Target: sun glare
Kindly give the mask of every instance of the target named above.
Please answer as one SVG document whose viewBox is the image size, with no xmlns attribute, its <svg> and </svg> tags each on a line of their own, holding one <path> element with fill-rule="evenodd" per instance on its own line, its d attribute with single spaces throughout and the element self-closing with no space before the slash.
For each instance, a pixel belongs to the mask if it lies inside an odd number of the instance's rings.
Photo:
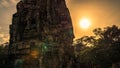
<svg viewBox="0 0 120 68">
<path fill-rule="evenodd" d="M 81 28 L 86 29 L 90 27 L 91 23 L 89 19 L 85 18 L 84 18 L 80 20 L 79 24 Z"/>
</svg>

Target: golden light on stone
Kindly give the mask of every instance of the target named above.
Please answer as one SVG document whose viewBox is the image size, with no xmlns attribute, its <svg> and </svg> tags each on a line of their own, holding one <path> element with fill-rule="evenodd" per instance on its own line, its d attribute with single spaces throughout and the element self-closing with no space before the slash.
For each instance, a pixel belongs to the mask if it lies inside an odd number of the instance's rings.
<svg viewBox="0 0 120 68">
<path fill-rule="evenodd" d="M 31 52 L 31 56 L 34 58 L 38 58 L 38 54 L 40 54 L 38 52 L 34 50 L 34 51 Z"/>
</svg>

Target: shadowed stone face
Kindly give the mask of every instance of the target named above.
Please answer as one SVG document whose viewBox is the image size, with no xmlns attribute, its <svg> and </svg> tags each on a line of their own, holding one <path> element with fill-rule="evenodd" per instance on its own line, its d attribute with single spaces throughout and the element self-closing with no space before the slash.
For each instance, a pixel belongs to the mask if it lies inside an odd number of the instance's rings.
<svg viewBox="0 0 120 68">
<path fill-rule="evenodd" d="M 35 0 L 33 1 L 37 4 L 33 4 L 33 2 L 30 2 L 33 0 L 29 1 L 31 0 L 28 1 L 26 0 L 26 2 L 24 2 L 20 1 L 17 5 L 17 13 L 14 14 L 13 23 L 14 24 L 15 22 L 18 28 L 16 29 L 16 27 L 12 27 L 15 28 L 16 30 L 15 29 L 16 33 L 15 35 L 17 36 L 17 37 L 15 37 L 16 40 L 13 41 L 17 41 L 22 40 L 21 41 L 26 37 L 28 38 L 27 36 L 31 37 L 35 35 L 40 35 L 41 33 L 39 32 L 44 32 L 44 29 L 46 29 L 45 27 L 47 27 L 47 29 L 48 29 L 52 29 L 48 31 L 52 31 L 56 28 L 52 28 L 50 27 L 54 25 L 59 26 L 60 32 L 62 29 L 60 28 L 67 27 L 65 28 L 70 27 L 72 28 L 72 24 L 69 12 L 66 6 L 65 1 L 66 0 L 51 0 L 53 1 L 49 0 Z M 30 34 L 31 32 L 32 31 L 35 33 L 32 33 L 33 35 Z M 17 40 L 17 38 L 18 37 L 19 37 L 19 40 Z M 27 3 L 28 2 L 30 3 Z M 15 20 L 17 21 L 14 21 Z M 36 31 L 38 32 L 35 32 Z"/>
<path fill-rule="evenodd" d="M 20 1 L 17 5 L 17 11 L 13 16 L 12 24 L 10 26 L 10 54 L 16 55 L 15 58 L 16 56 L 27 57 L 29 56 L 33 58 L 33 54 L 37 59 L 38 62 L 38 59 L 41 59 L 42 65 L 43 63 L 44 68 L 57 68 L 57 67 L 63 60 L 60 59 L 65 59 L 65 57 L 64 56 L 69 56 L 67 54 L 65 55 L 62 54 L 65 53 L 67 53 L 70 55 L 69 51 L 72 45 L 73 37 L 74 39 L 72 23 L 69 11 L 67 7 L 66 6 L 65 0 L 22 0 L 24 1 Z M 26 61 L 24 61 L 32 67 L 32 65 L 35 66 L 39 66 L 37 62 L 33 63 L 34 60 L 33 60 L 32 61 L 30 57 L 29 61 L 32 63 L 30 63 Z M 66 64 L 68 63 L 68 59 L 63 61 L 67 61 L 66 62 Z M 63 53 L 60 51 L 61 50 L 63 50 Z M 25 58 L 21 58 L 25 60 L 26 60 Z M 43 57 L 42 60 L 40 57 Z M 62 68 L 61 66 L 58 68 Z M 32 44 L 33 42 L 34 44 L 34 45 Z M 58 56 L 61 55 L 63 55 L 62 56 Z M 26 67 L 29 68 L 29 66 Z M 32 54 L 32 56 L 30 55 Z M 39 64 L 41 64 L 40 62 Z M 24 66 L 23 68 L 25 68 Z M 69 49 L 66 49 L 67 48 Z M 16 52 L 13 52 L 14 51 Z M 27 53 L 27 56 L 26 55 Z M 52 62 L 54 63 L 51 63 Z"/>
</svg>

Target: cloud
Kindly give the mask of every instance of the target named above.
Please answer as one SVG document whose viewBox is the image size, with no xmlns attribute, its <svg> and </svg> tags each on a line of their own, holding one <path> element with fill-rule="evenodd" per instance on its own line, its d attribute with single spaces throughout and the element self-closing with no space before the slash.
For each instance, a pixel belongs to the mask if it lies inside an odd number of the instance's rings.
<svg viewBox="0 0 120 68">
<path fill-rule="evenodd" d="M 9 34 L 3 33 L 1 31 L 0 36 L 0 44 L 2 44 L 9 41 Z"/>
<path fill-rule="evenodd" d="M 0 6 L 8 7 L 9 6 L 9 2 L 5 0 L 2 0 L 0 4 L 2 5 Z"/>
<path fill-rule="evenodd" d="M 3 27 L 0 27 L 0 31 L 2 28 Z"/>
<path fill-rule="evenodd" d="M 0 22 L 1 20 L 0 25 L 0 44 L 4 43 L 9 41 L 9 25 L 12 21 L 12 14 L 14 14 L 16 10 L 15 5 L 16 7 L 16 4 L 21 0 L 0 0 Z"/>
<path fill-rule="evenodd" d="M 11 3 L 15 4 L 20 0 L 10 0 Z"/>
<path fill-rule="evenodd" d="M 8 42 L 9 40 L 9 36 L 7 36 L 3 38 L 4 42 Z"/>
<path fill-rule="evenodd" d="M 0 3 L 0 7 L 10 7 L 14 5 L 16 5 L 17 2 L 21 0 L 1 0 Z"/>
<path fill-rule="evenodd" d="M 0 38 L 3 38 L 4 36 L 4 34 L 0 34 Z"/>
</svg>

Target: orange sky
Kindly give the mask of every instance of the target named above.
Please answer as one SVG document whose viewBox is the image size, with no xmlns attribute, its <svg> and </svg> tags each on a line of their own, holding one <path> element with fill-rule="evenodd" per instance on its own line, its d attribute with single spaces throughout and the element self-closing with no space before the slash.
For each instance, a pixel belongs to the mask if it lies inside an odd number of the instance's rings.
<svg viewBox="0 0 120 68">
<path fill-rule="evenodd" d="M 74 30 L 75 37 L 78 38 L 85 35 L 92 35 L 92 30 L 96 28 L 101 27 L 110 26 L 114 24 L 118 26 L 120 26 L 120 11 L 119 13 L 120 9 L 119 7 L 120 5 L 120 0 L 65 0 L 67 1 L 67 5 L 70 11 L 72 19 Z M 13 15 L 16 11 L 16 3 L 20 0 L 0 0 L 0 44 L 4 42 L 10 40 L 8 39 L 9 37 L 9 25 L 10 25 L 12 21 L 11 22 L 12 18 L 12 13 Z M 92 25 L 91 25 L 89 29 L 82 29 L 79 27 L 79 23 L 80 19 L 83 19 L 81 18 L 86 18 L 90 19 Z"/>
<path fill-rule="evenodd" d="M 92 31 L 94 31 L 92 30 L 99 27 L 103 27 L 101 28 L 108 26 L 110 26 L 114 24 L 118 26 L 120 26 L 120 11 L 119 13 L 120 9 L 119 7 L 120 5 L 120 0 L 68 0 L 68 7 L 70 11 L 73 23 L 74 29 L 75 37 L 78 38 L 82 36 L 89 35 L 93 35 Z M 80 28 L 79 24 L 79 20 L 83 18 L 87 18 L 90 19 L 91 23 L 91 24 L 90 28 L 85 30 Z"/>
</svg>

